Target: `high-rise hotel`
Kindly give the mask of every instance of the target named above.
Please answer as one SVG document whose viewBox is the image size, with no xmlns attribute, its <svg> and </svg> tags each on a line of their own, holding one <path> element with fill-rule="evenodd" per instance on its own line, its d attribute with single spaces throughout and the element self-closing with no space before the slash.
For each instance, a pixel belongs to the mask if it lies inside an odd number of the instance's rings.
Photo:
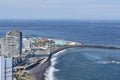
<svg viewBox="0 0 120 80">
<path fill-rule="evenodd" d="M 22 32 L 17 30 L 14 30 L 7 32 L 6 37 L 0 39 L 0 49 L 1 47 L 0 54 L 1 54 L 0 57 L 0 80 L 13 80 L 13 69 L 14 63 L 15 63 L 20 60 L 22 52 Z"/>
<path fill-rule="evenodd" d="M 20 56 L 22 53 L 22 32 L 17 30 L 13 30 L 11 31 L 10 31 L 6 33 L 6 37 L 2 39 L 1 44 L 1 48 L 2 50 L 1 49 L 2 55 L 3 55 L 7 57 L 20 57 Z"/>
</svg>

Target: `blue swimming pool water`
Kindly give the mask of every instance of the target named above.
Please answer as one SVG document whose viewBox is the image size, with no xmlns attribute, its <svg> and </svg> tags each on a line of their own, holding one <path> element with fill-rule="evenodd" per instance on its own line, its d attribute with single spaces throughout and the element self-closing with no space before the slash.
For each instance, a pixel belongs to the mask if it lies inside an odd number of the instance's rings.
<svg viewBox="0 0 120 80">
<path fill-rule="evenodd" d="M 68 44 L 64 41 L 60 40 L 54 40 L 55 44 L 58 45 L 63 45 Z"/>
</svg>

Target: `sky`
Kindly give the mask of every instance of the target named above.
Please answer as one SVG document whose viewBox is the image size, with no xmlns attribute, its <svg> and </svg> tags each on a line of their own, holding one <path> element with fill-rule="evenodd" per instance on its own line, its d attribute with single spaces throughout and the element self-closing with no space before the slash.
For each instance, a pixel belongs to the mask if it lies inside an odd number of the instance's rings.
<svg viewBox="0 0 120 80">
<path fill-rule="evenodd" d="M 111 20 L 115 19 L 116 20 L 120 20 L 120 0 L 0 0 L 0 19 L 46 19 L 44 20 L 53 19 L 65 19 L 70 20 L 68 19 L 83 20 L 95 19 L 102 20 Z"/>
</svg>

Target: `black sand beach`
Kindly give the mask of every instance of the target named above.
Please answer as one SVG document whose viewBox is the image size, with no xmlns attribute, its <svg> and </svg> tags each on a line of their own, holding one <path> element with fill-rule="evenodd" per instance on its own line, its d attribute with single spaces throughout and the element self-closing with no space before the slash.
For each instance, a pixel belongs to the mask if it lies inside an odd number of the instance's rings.
<svg viewBox="0 0 120 80">
<path fill-rule="evenodd" d="M 51 62 L 51 56 L 56 53 L 62 50 L 70 48 L 79 47 L 81 46 L 53 46 L 55 47 L 51 47 L 50 50 L 50 54 L 48 58 L 45 63 L 37 65 L 34 69 L 33 68 L 30 74 L 31 78 L 32 76 L 31 80 L 44 80 L 45 75 L 44 74 L 47 68 L 50 66 Z"/>
</svg>

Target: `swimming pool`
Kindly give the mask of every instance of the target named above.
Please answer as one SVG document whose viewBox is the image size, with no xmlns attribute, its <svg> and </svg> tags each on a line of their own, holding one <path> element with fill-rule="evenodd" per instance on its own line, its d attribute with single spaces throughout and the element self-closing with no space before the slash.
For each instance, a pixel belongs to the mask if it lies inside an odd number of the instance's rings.
<svg viewBox="0 0 120 80">
<path fill-rule="evenodd" d="M 55 43 L 55 45 L 66 45 L 68 43 L 62 40 L 53 40 Z"/>
</svg>

